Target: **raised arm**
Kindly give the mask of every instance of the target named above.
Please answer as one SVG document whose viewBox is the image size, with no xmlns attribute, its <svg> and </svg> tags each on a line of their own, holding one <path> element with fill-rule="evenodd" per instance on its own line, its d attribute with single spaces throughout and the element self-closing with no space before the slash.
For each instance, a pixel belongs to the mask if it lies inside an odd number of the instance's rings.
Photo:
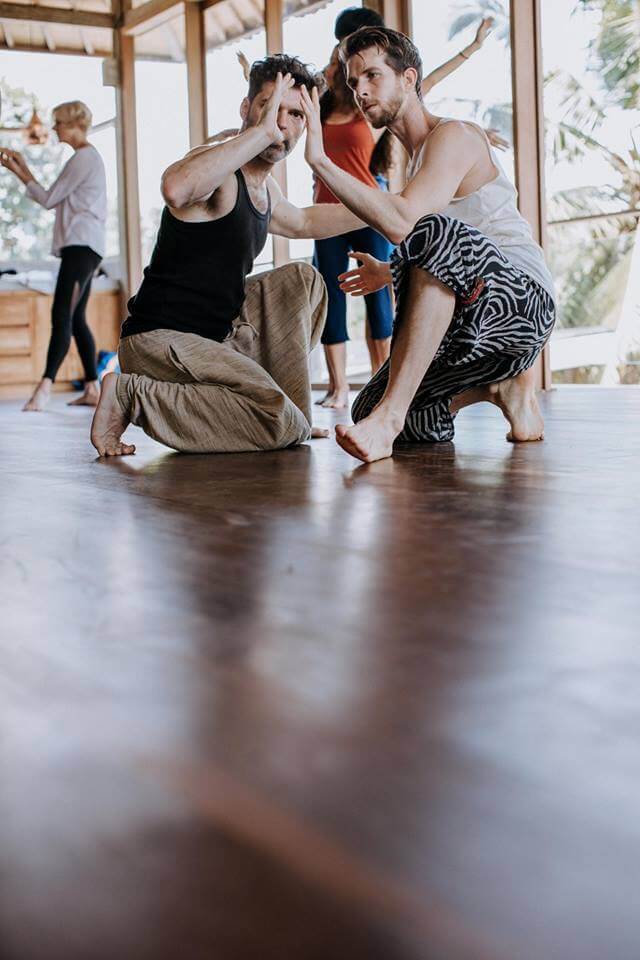
<svg viewBox="0 0 640 960">
<path fill-rule="evenodd" d="M 247 128 L 234 137 L 224 142 L 198 148 L 167 168 L 162 177 L 161 190 L 165 202 L 172 208 L 181 209 L 204 201 L 221 186 L 226 179 L 272 144 L 282 142 L 283 136 L 277 124 L 278 112 L 283 92 L 293 86 L 293 80 L 288 74 L 284 77 L 279 74 L 275 83 L 273 93 L 263 108 L 258 124 Z"/>
<path fill-rule="evenodd" d="M 304 208 L 296 207 L 285 198 L 275 180 L 270 177 L 269 186 L 271 197 L 272 211 L 269 229 L 271 233 L 293 239 L 323 239 L 343 234 L 367 226 L 364 222 L 342 204 L 317 204 Z"/>
<path fill-rule="evenodd" d="M 21 152 L 4 149 L 1 164 L 12 172 L 26 185 L 28 196 L 46 209 L 53 209 L 75 190 L 90 174 L 90 166 L 83 155 L 83 150 L 77 151 L 69 160 L 56 180 L 49 189 L 44 188 L 35 178 Z"/>
<path fill-rule="evenodd" d="M 461 182 L 477 161 L 477 138 L 461 123 L 450 122 L 432 134 L 420 170 L 399 194 L 392 194 L 367 186 L 332 163 L 324 152 L 316 91 L 312 99 L 304 89 L 302 99 L 307 121 L 306 158 L 311 167 L 338 199 L 355 214 L 393 243 L 398 244 L 405 238 L 419 219 L 427 214 L 440 212 L 452 201 Z"/>
<path fill-rule="evenodd" d="M 421 88 L 424 97 L 432 88 L 460 67 L 475 53 L 480 50 L 492 28 L 494 21 L 492 17 L 482 19 L 473 42 L 469 44 L 453 57 L 429 73 L 423 80 Z"/>
</svg>

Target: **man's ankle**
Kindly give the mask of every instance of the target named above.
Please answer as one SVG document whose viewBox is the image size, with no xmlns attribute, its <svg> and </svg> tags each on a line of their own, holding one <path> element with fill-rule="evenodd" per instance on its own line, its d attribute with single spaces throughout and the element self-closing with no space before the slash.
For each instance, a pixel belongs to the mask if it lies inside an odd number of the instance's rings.
<svg viewBox="0 0 640 960">
<path fill-rule="evenodd" d="M 386 425 L 390 426 L 399 434 L 403 429 L 406 417 L 406 412 L 381 402 L 372 412 L 376 417 L 382 419 Z"/>
</svg>

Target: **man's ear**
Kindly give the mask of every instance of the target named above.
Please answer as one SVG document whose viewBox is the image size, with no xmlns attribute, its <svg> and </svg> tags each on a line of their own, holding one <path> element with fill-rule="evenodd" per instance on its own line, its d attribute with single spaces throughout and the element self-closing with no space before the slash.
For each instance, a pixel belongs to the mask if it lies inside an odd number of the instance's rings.
<svg viewBox="0 0 640 960">
<path fill-rule="evenodd" d="M 417 71 L 413 68 L 409 67 L 404 72 L 404 77 L 407 82 L 408 89 L 415 89 L 416 84 L 418 77 Z"/>
<path fill-rule="evenodd" d="M 250 108 L 250 101 L 246 96 L 242 101 L 240 107 L 240 116 L 244 123 L 247 120 Z"/>
</svg>

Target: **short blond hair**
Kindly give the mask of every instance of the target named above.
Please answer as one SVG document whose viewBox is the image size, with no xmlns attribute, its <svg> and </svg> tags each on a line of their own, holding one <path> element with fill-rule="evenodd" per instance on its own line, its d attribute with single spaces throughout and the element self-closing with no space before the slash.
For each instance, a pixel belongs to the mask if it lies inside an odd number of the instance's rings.
<svg viewBox="0 0 640 960">
<path fill-rule="evenodd" d="M 85 133 L 91 128 L 93 119 L 91 111 L 85 103 L 79 100 L 64 102 L 53 108 L 52 113 L 53 118 L 74 127 L 82 129 Z"/>
</svg>

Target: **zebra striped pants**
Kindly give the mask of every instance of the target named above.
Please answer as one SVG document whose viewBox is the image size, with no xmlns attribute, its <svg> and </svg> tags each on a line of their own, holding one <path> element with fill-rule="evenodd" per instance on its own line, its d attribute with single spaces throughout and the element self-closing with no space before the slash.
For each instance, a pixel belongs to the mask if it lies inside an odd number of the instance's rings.
<svg viewBox="0 0 640 960">
<path fill-rule="evenodd" d="M 555 319 L 555 308 L 551 296 L 533 279 L 510 262 L 492 241 L 476 229 L 461 221 L 441 215 L 429 215 L 418 221 L 410 234 L 393 252 L 391 266 L 396 302 L 394 336 L 402 319 L 411 267 L 419 267 L 433 275 L 456 294 L 456 305 L 450 326 L 412 401 L 400 439 L 407 441 L 445 441 L 454 437 L 454 420 L 449 409 L 451 399 L 468 389 L 494 383 L 514 377 L 532 365 L 550 335 Z M 351 409 L 354 422 L 364 419 L 380 401 L 388 383 L 389 365 L 388 360 L 357 396 Z"/>
</svg>

